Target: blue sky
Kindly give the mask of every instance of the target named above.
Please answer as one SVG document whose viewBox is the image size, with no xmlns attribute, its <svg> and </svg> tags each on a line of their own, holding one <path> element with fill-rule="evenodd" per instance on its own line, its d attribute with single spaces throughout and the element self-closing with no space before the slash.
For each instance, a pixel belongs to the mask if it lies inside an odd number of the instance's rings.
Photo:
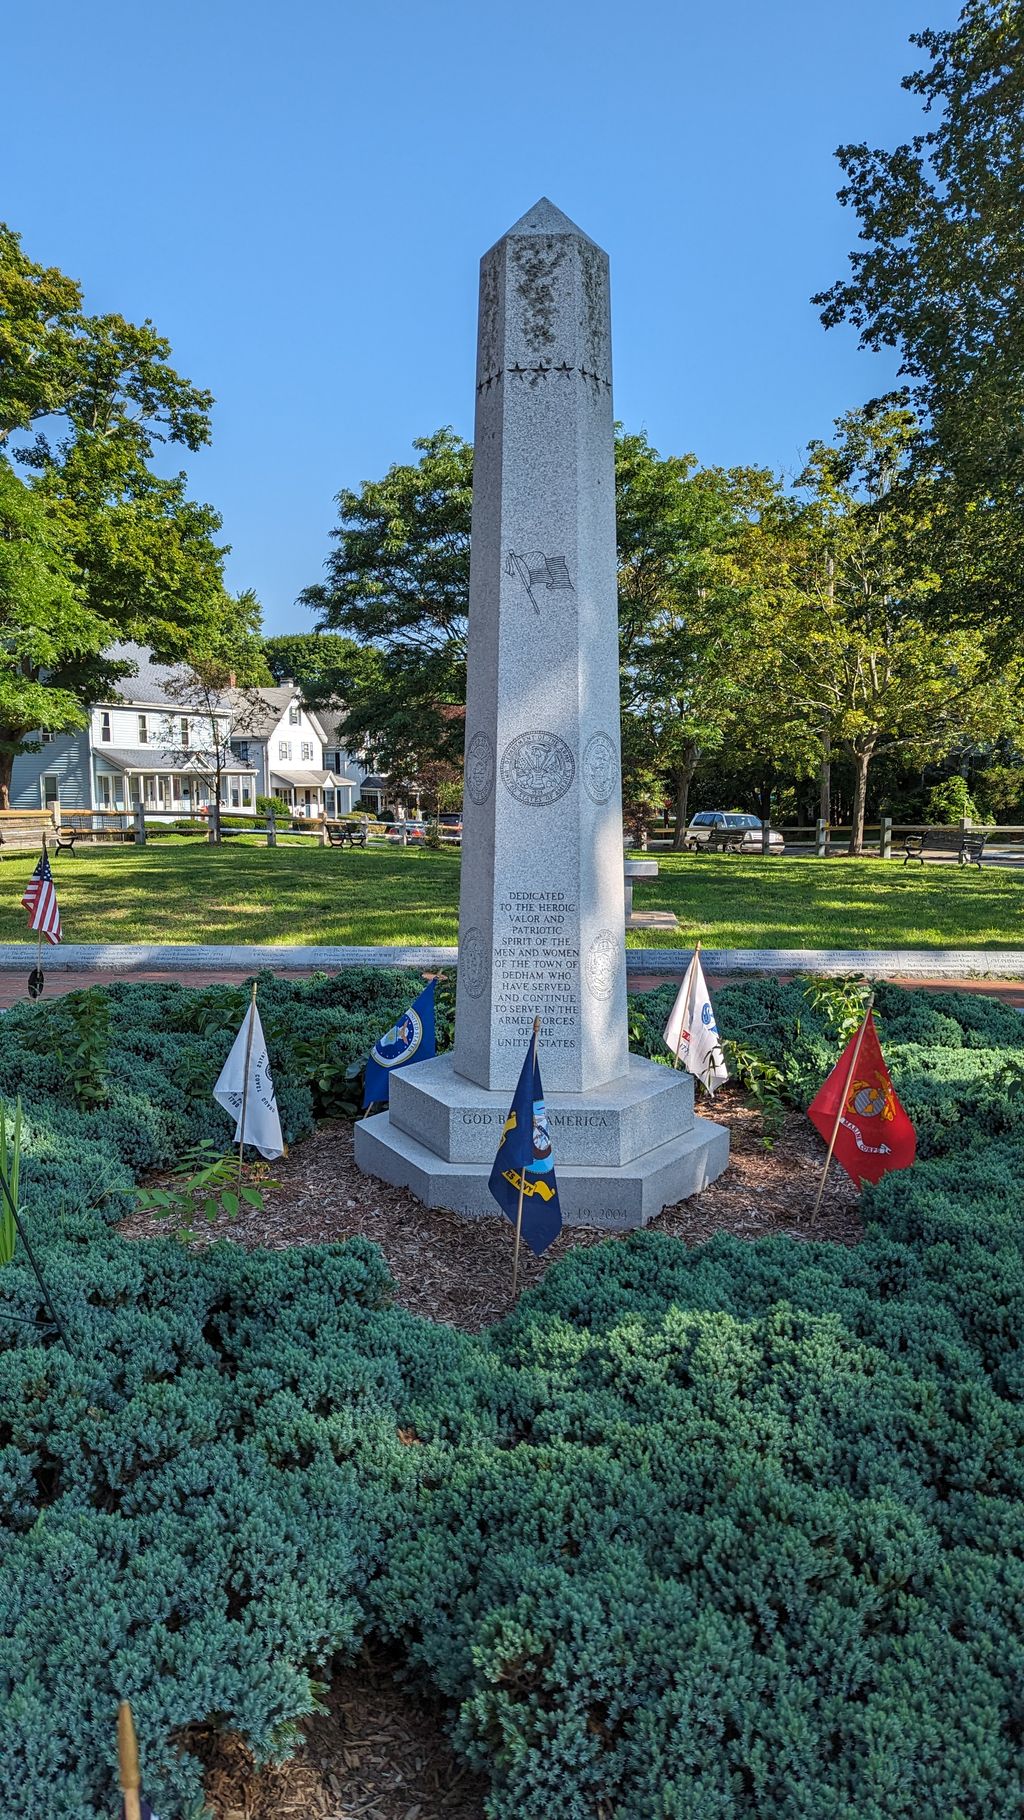
<svg viewBox="0 0 1024 1820">
<path fill-rule="evenodd" d="M 213 446 L 189 462 L 193 491 L 224 514 L 229 585 L 257 589 L 271 631 L 306 629 L 295 594 L 321 574 L 338 491 L 407 458 L 413 438 L 447 422 L 471 436 L 477 263 L 481 253 L 542 194 L 547 194 L 611 254 L 617 416 L 668 454 L 693 450 L 704 463 L 761 463 L 792 475 L 808 437 L 828 435 L 833 416 L 889 385 L 893 364 L 858 352 L 850 330 L 823 331 L 808 297 L 843 273 L 856 222 L 837 202 L 836 144 L 863 139 L 886 146 L 913 133 L 920 116 L 899 81 L 919 60 L 908 33 L 954 22 L 952 0 L 719 0 L 642 0 L 630 7 L 603 0 L 382 0 L 357 6 L 330 0 L 93 0 L 50 0 L 5 18 L 5 168 L 0 210 L 32 255 L 82 280 L 88 308 L 151 318 L 172 343 L 177 368 L 216 394 Z"/>
</svg>

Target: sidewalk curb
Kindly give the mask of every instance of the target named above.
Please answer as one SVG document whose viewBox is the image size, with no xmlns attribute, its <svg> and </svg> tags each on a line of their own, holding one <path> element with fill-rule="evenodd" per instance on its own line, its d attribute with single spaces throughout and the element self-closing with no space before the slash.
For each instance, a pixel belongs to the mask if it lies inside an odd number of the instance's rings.
<svg viewBox="0 0 1024 1820">
<path fill-rule="evenodd" d="M 45 971 L 104 971 L 123 976 L 155 969 L 172 969 L 185 974 L 270 969 L 277 972 L 332 970 L 350 966 L 407 967 L 423 970 L 457 965 L 456 947 L 420 946 L 374 947 L 66 944 L 47 950 L 43 957 Z M 873 978 L 968 979 L 1024 979 L 1024 950 L 734 950 L 706 949 L 701 950 L 705 970 L 718 976 L 751 974 L 811 974 L 825 976 L 865 974 Z M 633 976 L 682 976 L 692 957 L 692 948 L 627 948 L 627 974 Z M 0 944 L 0 972 L 20 971 L 34 964 L 36 943 Z"/>
</svg>

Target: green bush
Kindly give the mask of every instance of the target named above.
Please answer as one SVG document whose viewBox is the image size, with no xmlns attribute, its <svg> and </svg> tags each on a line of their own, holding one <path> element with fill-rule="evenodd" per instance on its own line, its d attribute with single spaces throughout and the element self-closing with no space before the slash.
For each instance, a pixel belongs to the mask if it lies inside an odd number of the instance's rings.
<svg viewBox="0 0 1024 1820">
<path fill-rule="evenodd" d="M 256 811 L 259 816 L 265 819 L 268 814 L 272 813 L 276 821 L 287 824 L 291 821 L 292 811 L 282 798 L 273 796 L 257 795 L 256 800 Z"/>
<path fill-rule="evenodd" d="M 367 1242 L 248 1254 L 224 1242 L 197 1256 L 164 1239 L 126 1245 L 111 1229 L 141 1169 L 226 1124 L 209 1091 L 245 1007 L 245 989 L 115 985 L 106 995 L 105 1109 L 76 1105 L 67 1060 L 82 1017 L 66 1000 L 9 1012 L 0 1057 L 0 1096 L 24 1098 L 23 1193 L 54 1295 L 75 1338 L 77 1360 L 40 1329 L 41 1299 L 20 1247 L 0 1278 L 0 1504 L 6 1544 L 0 1587 L 0 1812 L 95 1820 L 114 1811 L 113 1717 L 120 1694 L 134 1701 L 149 1796 L 159 1812 L 186 1813 L 201 1791 L 189 1728 L 214 1718 L 265 1754 L 285 1749 L 337 1656 L 351 1658 L 371 1633 L 392 1639 L 451 1705 L 458 1747 L 490 1777 L 489 1820 L 1017 1820 L 1024 1796 L 1024 1233 L 1019 1186 L 1024 1166 L 1020 1017 L 990 1000 L 878 988 L 877 1009 L 888 1061 L 921 1132 L 921 1161 L 863 1194 L 866 1236 L 857 1248 L 718 1237 L 695 1249 L 653 1231 L 571 1252 L 491 1333 L 468 1336 L 398 1311 L 379 1251 Z M 407 1002 L 416 976 L 365 969 L 296 985 L 263 978 L 259 997 L 288 1130 L 309 1130 L 316 1097 L 300 1044 L 348 1056 Z M 796 1103 L 805 1103 L 838 1053 L 839 1001 L 810 1003 L 799 983 L 749 982 L 718 995 L 722 1031 L 778 1069 Z M 670 992 L 632 1005 L 634 1045 L 654 1051 Z"/>
</svg>

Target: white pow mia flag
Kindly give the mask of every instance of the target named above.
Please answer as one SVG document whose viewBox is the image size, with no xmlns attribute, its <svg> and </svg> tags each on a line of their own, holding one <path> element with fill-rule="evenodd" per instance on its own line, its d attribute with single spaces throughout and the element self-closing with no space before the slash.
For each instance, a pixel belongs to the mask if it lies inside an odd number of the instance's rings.
<svg viewBox="0 0 1024 1820">
<path fill-rule="evenodd" d="M 714 1012 L 699 957 L 696 951 L 679 990 L 663 1034 L 663 1041 L 682 1066 L 698 1078 L 710 1094 L 729 1079 Z"/>
<path fill-rule="evenodd" d="M 281 1127 L 269 1065 L 267 1046 L 257 1008 L 254 1001 L 226 1060 L 213 1090 L 213 1097 L 226 1111 L 237 1116 L 235 1143 L 249 1143 L 268 1160 L 284 1154 Z M 247 1091 L 245 1087 L 247 1049 L 249 1054 Z M 245 1108 L 243 1129 L 243 1098 Z"/>
</svg>

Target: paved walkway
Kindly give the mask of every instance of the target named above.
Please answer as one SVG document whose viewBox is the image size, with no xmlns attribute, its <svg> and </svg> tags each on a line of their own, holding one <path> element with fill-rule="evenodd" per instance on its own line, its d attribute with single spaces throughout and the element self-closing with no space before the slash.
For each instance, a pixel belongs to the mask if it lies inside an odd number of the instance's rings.
<svg viewBox="0 0 1024 1820">
<path fill-rule="evenodd" d="M 294 978 L 351 965 L 406 966 L 429 970 L 454 967 L 458 950 L 450 947 L 395 947 L 379 948 L 179 946 L 66 944 L 43 953 L 47 997 L 117 980 L 202 983 L 216 981 L 239 983 L 263 967 Z M 1024 951 L 940 950 L 912 951 L 852 950 L 704 950 L 701 955 L 708 979 L 720 985 L 741 976 L 788 978 L 800 973 L 833 976 L 863 974 L 904 985 L 955 986 L 981 991 L 1024 1007 Z M 639 990 L 679 979 L 690 962 L 692 949 L 627 949 L 627 972 L 630 985 Z M 0 1008 L 25 1000 L 27 976 L 35 961 L 35 943 L 0 945 Z"/>
</svg>

